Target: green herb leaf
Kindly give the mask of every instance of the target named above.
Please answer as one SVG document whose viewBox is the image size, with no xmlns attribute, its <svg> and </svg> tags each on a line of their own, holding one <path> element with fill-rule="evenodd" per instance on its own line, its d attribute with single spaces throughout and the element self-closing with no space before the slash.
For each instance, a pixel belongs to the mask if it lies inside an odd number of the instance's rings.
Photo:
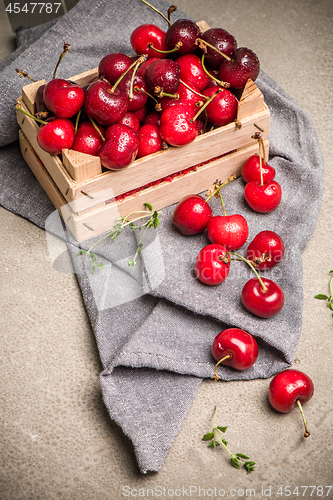
<svg viewBox="0 0 333 500">
<path fill-rule="evenodd" d="M 152 212 L 153 212 L 153 208 L 151 204 L 149 203 L 144 203 L 144 207 L 145 206 Z"/>
<path fill-rule="evenodd" d="M 223 427 L 219 426 L 217 426 L 217 429 L 224 433 L 226 432 L 227 428 L 227 426 Z"/>
<path fill-rule="evenodd" d="M 208 441 L 214 438 L 214 433 L 212 430 L 212 432 L 205 434 L 202 439 L 204 441 Z"/>
<path fill-rule="evenodd" d="M 236 459 L 232 457 L 231 460 L 231 465 L 237 469 L 240 469 L 240 466 L 237 460 Z"/>
<path fill-rule="evenodd" d="M 316 299 L 323 300 L 327 300 L 330 298 L 327 295 L 323 294 L 319 294 L 315 296 Z"/>
<path fill-rule="evenodd" d="M 237 453 L 236 456 L 239 458 L 249 459 L 249 457 L 241 453 Z"/>
</svg>

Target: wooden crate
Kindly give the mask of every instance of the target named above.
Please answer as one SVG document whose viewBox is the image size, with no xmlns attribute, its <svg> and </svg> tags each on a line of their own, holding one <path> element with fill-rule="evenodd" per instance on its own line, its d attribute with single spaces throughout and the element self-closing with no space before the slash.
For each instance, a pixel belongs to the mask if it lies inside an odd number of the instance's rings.
<svg viewBox="0 0 333 500">
<path fill-rule="evenodd" d="M 48 154 L 40 148 L 37 142 L 37 134 L 39 126 L 36 121 L 17 110 L 17 119 L 20 126 L 20 146 L 24 159 L 61 215 L 68 228 L 78 242 L 95 236 L 111 229 L 117 217 L 126 215 L 131 212 L 144 209 L 144 203 L 148 202 L 157 210 L 177 202 L 186 194 L 205 192 L 219 177 L 223 182 L 232 174 L 239 175 L 243 163 L 250 155 L 258 152 L 258 142 L 251 137 L 258 131 L 258 127 L 263 130 L 262 134 L 265 146 L 265 160 L 268 160 L 269 111 L 262 94 L 255 84 L 250 79 L 239 98 L 237 121 L 240 127 L 234 122 L 199 136 L 192 143 L 180 148 L 172 147 L 137 160 L 121 171 L 103 171 L 99 158 L 69 150 L 63 150 L 61 157 Z M 38 87 L 46 82 L 43 80 L 24 86 L 17 102 L 25 111 L 35 114 L 35 98 Z M 97 78 L 99 70 L 95 69 L 69 78 L 82 86 Z"/>
</svg>

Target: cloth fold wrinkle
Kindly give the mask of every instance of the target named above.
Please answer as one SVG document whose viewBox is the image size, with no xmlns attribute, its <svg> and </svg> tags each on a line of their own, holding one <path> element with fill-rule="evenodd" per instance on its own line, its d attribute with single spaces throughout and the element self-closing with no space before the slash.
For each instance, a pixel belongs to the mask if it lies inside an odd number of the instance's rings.
<svg viewBox="0 0 333 500">
<path fill-rule="evenodd" d="M 0 126 L 0 179 L 1 185 L 0 202 L 3 207 L 22 216 L 66 241 L 96 341 L 103 369 L 100 375 L 101 391 L 110 415 L 132 441 L 139 468 L 142 473 L 160 470 L 188 412 L 204 377 L 211 378 L 214 364 L 210 354 L 210 343 L 216 333 L 228 326 L 237 326 L 254 334 L 260 347 L 258 362 L 247 372 L 242 373 L 220 366 L 218 372 L 222 380 L 248 379 L 269 376 L 291 364 L 302 326 L 302 253 L 314 230 L 322 200 L 323 186 L 323 163 L 315 129 L 309 116 L 274 82 L 262 70 L 256 83 L 263 94 L 271 114 L 270 162 L 276 170 L 276 180 L 282 185 L 282 204 L 271 214 L 256 214 L 248 208 L 243 196 L 244 184 L 241 178 L 228 185 L 222 193 L 228 213 L 241 213 L 247 218 L 250 231 L 248 242 L 261 230 L 270 229 L 281 235 L 286 247 L 286 254 L 278 265 L 264 275 L 278 282 L 285 292 L 286 300 L 283 310 L 274 318 L 262 320 L 247 313 L 240 301 L 242 286 L 252 275 L 245 265 L 233 263 L 228 279 L 220 287 L 207 287 L 193 277 L 193 263 L 198 252 L 208 241 L 204 233 L 195 237 L 183 237 L 172 225 L 173 206 L 163 209 L 158 230 L 151 229 L 145 237 L 143 250 L 135 268 L 127 268 L 127 257 L 134 254 L 137 234 L 123 235 L 115 242 L 106 241 L 95 251 L 105 263 L 106 269 L 93 272 L 77 254 L 79 250 L 89 248 L 93 239 L 79 244 L 58 223 L 48 224 L 54 209 L 19 153 L 14 105 L 23 85 L 13 68 L 22 66 L 38 78 L 46 78 L 53 73 L 55 48 L 66 41 L 72 45 L 59 70 L 59 77 L 69 77 L 95 67 L 105 54 L 112 51 L 132 52 L 129 41 L 130 33 L 140 24 L 151 22 L 165 29 L 165 21 L 139 0 L 113 1 L 101 0 L 92 6 L 88 0 L 81 0 L 78 5 L 46 30 L 34 28 L 25 34 L 23 45 L 1 65 Z M 170 4 L 162 0 L 155 0 L 153 5 L 165 13 Z M 214 198 L 211 202 L 214 214 L 221 213 L 220 201 Z M 189 335 L 193 340 L 194 361 L 187 353 Z M 188 16 L 177 10 L 173 15 L 174 20 Z M 245 255 L 246 247 L 239 251 Z M 208 185 L 216 180 L 208 179 Z"/>
</svg>

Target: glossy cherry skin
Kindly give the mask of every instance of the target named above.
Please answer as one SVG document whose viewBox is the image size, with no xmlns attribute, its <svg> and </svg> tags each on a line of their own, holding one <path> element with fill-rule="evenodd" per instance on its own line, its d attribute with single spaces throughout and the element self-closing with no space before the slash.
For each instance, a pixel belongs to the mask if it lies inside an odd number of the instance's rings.
<svg viewBox="0 0 333 500">
<path fill-rule="evenodd" d="M 210 28 L 204 32 L 201 36 L 202 39 L 212 45 L 218 50 L 224 54 L 228 56 L 237 49 L 237 43 L 235 38 L 227 31 L 221 28 Z M 207 51 L 205 55 L 205 62 L 210 68 L 217 69 L 226 59 L 220 54 L 215 50 L 207 46 Z"/>
<path fill-rule="evenodd" d="M 36 116 L 41 119 L 44 120 L 50 116 L 51 115 L 51 111 L 47 108 L 44 99 L 44 90 L 47 84 L 43 84 L 38 87 L 36 94 L 35 102 L 37 114 Z"/>
<path fill-rule="evenodd" d="M 274 409 L 282 413 L 287 413 L 297 406 L 297 400 L 299 400 L 301 404 L 310 400 L 314 393 L 314 385 L 309 376 L 299 370 L 291 369 L 287 369 L 275 375 L 269 385 L 268 395 L 270 403 Z"/>
<path fill-rule="evenodd" d="M 270 180 L 272 181 L 268 181 L 262 185 L 259 181 L 251 181 L 247 183 L 245 187 L 244 192 L 245 199 L 250 207 L 255 211 L 259 213 L 269 213 L 276 209 L 279 205 L 281 201 L 282 195 L 282 190 L 280 184 L 274 180 Z"/>
<path fill-rule="evenodd" d="M 205 108 L 207 116 L 209 122 L 216 126 L 221 126 L 226 125 L 230 123 L 235 120 L 237 116 L 238 106 L 238 101 L 236 97 L 229 90 L 225 89 L 220 89 L 216 96 L 215 96 L 210 104 Z M 218 90 L 214 87 L 209 87 L 202 91 L 202 94 L 208 97 L 212 97 Z"/>
<path fill-rule="evenodd" d="M 198 280 L 207 285 L 219 285 L 227 278 L 230 268 L 230 261 L 228 257 L 228 250 L 223 245 L 215 244 L 210 244 L 201 249 L 196 258 L 194 269 L 195 276 Z"/>
<path fill-rule="evenodd" d="M 160 123 L 161 113 L 160 113 L 156 111 L 150 111 L 145 117 L 142 122 L 142 126 L 143 125 L 147 124 L 160 126 Z"/>
<path fill-rule="evenodd" d="M 181 83 L 180 83 L 176 93 L 177 98 L 166 96 L 159 99 L 159 103 L 161 107 L 162 112 L 166 110 L 167 108 L 176 104 L 184 104 L 190 107 L 197 112 L 198 110 L 196 103 L 202 99 L 194 92 Z M 198 92 L 198 89 L 192 87 L 193 90 Z"/>
<path fill-rule="evenodd" d="M 261 181 L 260 170 L 260 159 L 258 154 L 251 156 L 246 160 L 242 166 L 241 173 L 243 180 L 247 183 L 251 181 Z M 274 179 L 275 175 L 275 169 L 262 161 L 262 172 L 263 182 L 266 183 L 266 182 Z"/>
<path fill-rule="evenodd" d="M 226 61 L 221 64 L 219 68 L 219 78 L 221 81 L 228 82 L 232 88 L 239 89 L 244 88 L 248 79 L 256 80 L 260 71 L 260 63 L 256 54 L 250 49 L 243 47 L 238 48 L 230 55 L 231 61 Z"/>
<path fill-rule="evenodd" d="M 184 82 L 191 87 L 193 87 L 199 91 L 201 91 L 206 88 L 210 80 L 210 78 L 207 74 L 203 69 L 200 58 L 195 54 L 186 54 L 177 58 L 176 61 L 180 68 L 180 79 Z"/>
<path fill-rule="evenodd" d="M 128 109 L 128 104 L 129 102 L 127 96 L 117 88 L 113 91 L 110 84 L 103 80 L 97 80 L 89 85 L 85 93 L 84 106 L 85 112 L 99 123 L 106 126 L 116 123 L 124 116 Z"/>
<path fill-rule="evenodd" d="M 258 278 L 252 278 L 244 285 L 241 296 L 242 303 L 247 310 L 253 314 L 261 318 L 269 318 L 274 316 L 280 312 L 284 304 L 284 294 L 280 286 L 273 281 L 266 278 L 261 278 L 267 290 L 264 292 Z"/>
<path fill-rule="evenodd" d="M 196 23 L 188 19 L 178 19 L 171 25 L 166 33 L 165 41 L 169 49 L 173 49 L 178 42 L 183 43 L 177 52 L 177 54 L 181 55 L 185 54 L 194 53 L 198 47 L 195 42 L 200 37 L 201 33 L 199 28 Z"/>
<path fill-rule="evenodd" d="M 180 200 L 175 209 L 173 216 L 173 223 L 181 234 L 186 235 L 194 235 L 203 232 L 206 228 L 208 223 L 212 216 L 212 210 L 210 206 L 202 196 L 194 194 L 193 195 L 189 195 Z"/>
<path fill-rule="evenodd" d="M 153 24 L 144 24 L 137 27 L 132 33 L 130 38 L 130 42 L 134 51 L 140 55 L 147 54 L 149 58 L 166 58 L 167 54 L 160 53 L 153 49 L 148 47 L 150 43 L 156 48 L 164 51 L 168 51 L 168 47 L 165 42 L 166 32 L 157 26 Z"/>
<path fill-rule="evenodd" d="M 97 156 L 98 151 L 101 146 L 103 142 L 102 138 L 90 121 L 80 123 L 76 132 L 74 142 L 71 149 L 83 153 L 92 155 Z M 103 136 L 105 136 L 105 131 L 103 127 L 99 125 L 96 125 L 99 129 Z"/>
<path fill-rule="evenodd" d="M 113 85 L 127 69 L 131 66 L 132 62 L 129 56 L 125 54 L 118 52 L 108 54 L 102 58 L 100 62 L 98 67 L 99 77 L 105 77 L 108 82 Z"/>
<path fill-rule="evenodd" d="M 228 366 L 241 371 L 246 370 L 253 366 L 258 357 L 258 346 L 254 337 L 244 330 L 237 328 L 229 328 L 219 333 L 214 339 L 211 348 L 212 355 L 217 362 L 229 355 L 230 357 L 219 364 Z"/>
<path fill-rule="evenodd" d="M 149 58 L 141 64 L 140 65 L 137 70 L 136 74 L 140 76 L 145 77 L 145 71 L 149 65 L 156 61 L 157 61 L 161 58 L 153 57 L 151 58 Z"/>
<path fill-rule="evenodd" d="M 226 216 L 216 215 L 210 219 L 207 226 L 207 235 L 209 240 L 213 243 L 218 243 L 225 246 L 228 250 L 233 251 L 243 246 L 247 239 L 249 231 L 246 219 L 241 214 L 235 214 Z"/>
<path fill-rule="evenodd" d="M 136 133 L 138 133 L 140 127 L 140 123 L 139 120 L 136 115 L 132 112 L 128 111 L 117 123 L 121 124 L 126 125 L 130 128 Z"/>
<path fill-rule="evenodd" d="M 119 124 L 112 124 L 106 131 L 106 141 L 104 142 L 99 150 L 98 155 L 101 160 L 101 164 L 106 168 L 113 170 L 118 170 L 129 166 L 136 158 L 139 143 L 137 135 L 130 128 L 125 125 Z"/>
<path fill-rule="evenodd" d="M 265 230 L 258 233 L 250 243 L 247 249 L 247 254 L 246 258 L 253 263 L 258 270 L 266 270 L 271 268 L 277 264 L 282 258 L 284 254 L 284 244 L 281 237 L 275 232 L 269 230 Z"/>
<path fill-rule="evenodd" d="M 136 116 L 141 124 L 147 114 L 147 105 L 146 105 L 136 111 L 133 112 Z"/>
<path fill-rule="evenodd" d="M 169 145 L 179 147 L 190 143 L 198 136 L 198 129 L 195 122 L 193 119 L 195 115 L 193 109 L 185 105 L 179 104 L 180 105 L 175 105 L 168 108 L 162 113 L 160 124 L 160 133 L 163 140 Z"/>
<path fill-rule="evenodd" d="M 156 61 L 148 66 L 145 71 L 145 80 L 147 84 L 149 90 L 154 93 L 157 86 L 163 90 L 168 93 L 172 93 L 176 92 L 179 86 L 180 70 L 178 64 L 174 61 L 170 59 L 160 59 L 162 60 Z"/>
<path fill-rule="evenodd" d="M 139 145 L 138 149 L 137 158 L 140 158 L 154 153 L 159 151 L 163 149 L 164 142 L 161 137 L 159 131 L 159 127 L 156 125 L 152 125 L 148 124 L 141 126 L 138 133 Z"/>
<path fill-rule="evenodd" d="M 144 106 L 147 102 L 148 98 L 147 91 L 148 91 L 146 83 L 144 77 L 135 75 L 133 81 L 133 91 L 131 96 L 130 93 L 131 83 L 133 72 L 129 71 L 121 80 L 118 85 L 119 90 L 126 95 L 129 100 L 128 105 L 128 111 L 133 112 L 137 111 Z"/>
<path fill-rule="evenodd" d="M 70 149 L 73 145 L 75 134 L 75 130 L 72 122 L 68 119 L 52 117 L 48 119 L 48 123 L 41 126 L 37 133 L 37 142 L 42 149 L 52 155 L 56 155 L 61 153 L 63 149 Z"/>
<path fill-rule="evenodd" d="M 84 91 L 78 84 L 69 82 L 69 81 L 61 79 L 54 79 L 49 81 L 44 89 L 43 96 L 45 104 L 49 110 L 55 114 L 59 118 L 71 118 L 79 111 L 83 104 L 84 100 Z"/>
</svg>

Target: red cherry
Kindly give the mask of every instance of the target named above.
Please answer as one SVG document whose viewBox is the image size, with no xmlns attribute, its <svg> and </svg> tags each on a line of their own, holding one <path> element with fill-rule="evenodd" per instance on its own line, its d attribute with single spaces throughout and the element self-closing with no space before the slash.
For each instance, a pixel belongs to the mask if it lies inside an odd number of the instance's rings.
<svg viewBox="0 0 333 500">
<path fill-rule="evenodd" d="M 139 131 L 140 125 L 139 119 L 137 117 L 133 112 L 128 111 L 117 123 L 121 124 L 126 125 L 130 128 L 136 133 Z"/>
<path fill-rule="evenodd" d="M 242 167 L 241 172 L 242 177 L 246 183 L 253 181 L 261 181 L 260 170 L 260 159 L 258 154 L 249 157 L 244 163 Z M 275 169 L 262 161 L 262 170 L 263 182 L 265 183 L 270 180 L 273 180 L 275 176 Z"/>
<path fill-rule="evenodd" d="M 210 78 L 204 70 L 202 66 L 200 58 L 195 54 L 186 54 L 177 58 L 176 61 L 180 68 L 180 79 L 190 86 L 196 88 L 199 92 L 206 88 L 210 80 Z"/>
<path fill-rule="evenodd" d="M 146 105 L 136 111 L 133 112 L 136 116 L 141 124 L 142 120 L 143 121 L 147 114 L 147 107 Z"/>
<path fill-rule="evenodd" d="M 302 408 L 302 404 L 310 400 L 314 393 L 314 386 L 312 381 L 309 376 L 299 370 L 291 369 L 287 369 L 274 376 L 270 383 L 268 393 L 270 403 L 273 407 L 273 408 L 282 413 L 287 413 L 297 406 L 300 408 L 304 422 L 305 430 L 304 438 L 310 435 L 308 431 L 304 415 Z"/>
<path fill-rule="evenodd" d="M 111 84 L 115 84 L 122 74 L 131 66 L 132 62 L 129 56 L 120 52 L 116 52 L 107 55 L 102 58 L 99 64 L 98 68 L 99 76 L 100 78 L 105 77 L 107 81 Z"/>
<path fill-rule="evenodd" d="M 247 251 L 247 258 L 258 270 L 266 270 L 271 268 L 281 260 L 284 254 L 284 244 L 280 236 L 272 231 L 266 230 L 258 233 L 248 246 Z"/>
<path fill-rule="evenodd" d="M 237 43 L 235 38 L 227 31 L 221 28 L 210 28 L 201 35 L 201 39 L 207 42 L 214 47 L 219 51 L 228 56 L 237 49 Z M 208 46 L 206 46 L 207 51 L 205 54 L 205 61 L 211 68 L 218 69 L 219 67 L 225 60 L 224 56 L 220 54 L 215 50 Z"/>
<path fill-rule="evenodd" d="M 140 158 L 154 153 L 163 149 L 163 144 L 164 144 L 159 132 L 159 127 L 156 125 L 152 125 L 148 124 L 146 125 L 142 125 L 138 133 L 139 145 L 138 149 L 137 158 Z"/>
<path fill-rule="evenodd" d="M 238 101 L 236 97 L 229 90 L 225 89 L 220 89 L 220 90 L 210 103 L 207 105 L 206 110 L 208 121 L 217 126 L 227 125 L 236 119 L 237 115 L 238 105 Z M 215 87 L 209 87 L 202 91 L 202 94 L 210 98 L 218 91 Z"/>
<path fill-rule="evenodd" d="M 134 51 L 140 55 L 147 54 L 149 58 L 163 58 L 167 57 L 167 54 L 160 53 L 153 49 L 148 47 L 148 44 L 152 44 L 156 49 L 164 51 L 168 51 L 168 47 L 165 42 L 166 32 L 157 26 L 152 24 L 144 24 L 137 27 L 132 33 L 130 38 L 130 42 Z"/>
<path fill-rule="evenodd" d="M 40 127 L 37 134 L 37 142 L 42 149 L 52 155 L 56 155 L 61 153 L 63 149 L 70 149 L 73 145 L 75 134 L 75 130 L 71 121 L 67 119 L 53 117 L 48 119 L 48 123 Z"/>
<path fill-rule="evenodd" d="M 77 151 L 95 156 L 97 156 L 98 151 L 103 142 L 103 139 L 92 124 L 91 122 L 82 122 L 78 127 L 75 137 L 74 142 L 71 149 Z M 103 127 L 99 125 L 96 125 L 99 129 L 103 136 L 105 136 L 105 131 Z"/>
<path fill-rule="evenodd" d="M 161 88 L 164 92 L 171 93 L 176 92 L 179 86 L 180 70 L 178 64 L 174 61 L 170 59 L 162 59 L 152 63 L 146 68 L 145 73 L 145 79 L 148 87 L 150 91 L 154 93 L 156 87 Z"/>
<path fill-rule="evenodd" d="M 242 47 L 237 49 L 230 55 L 231 61 L 226 60 L 219 66 L 219 78 L 221 81 L 228 82 L 232 88 L 239 89 L 244 88 L 248 79 L 256 80 L 260 71 L 260 63 L 256 54 L 252 50 Z"/>
<path fill-rule="evenodd" d="M 181 83 L 180 83 L 176 93 L 178 98 L 168 96 L 162 97 L 159 100 L 161 107 L 162 112 L 166 110 L 167 108 L 176 104 L 184 104 L 190 107 L 197 113 L 198 109 L 195 104 L 202 99 L 194 92 L 200 92 L 194 86 L 191 90 Z"/>
<path fill-rule="evenodd" d="M 161 58 L 155 57 L 151 57 L 153 58 L 150 58 L 145 61 L 139 66 L 137 71 L 136 74 L 140 76 L 145 77 L 145 71 L 149 65 L 156 61 L 157 61 Z"/>
<path fill-rule="evenodd" d="M 215 244 L 210 244 L 201 249 L 196 258 L 194 269 L 196 278 L 206 285 L 217 285 L 222 283 L 228 276 L 230 268 L 230 261 L 228 255 L 228 250 L 223 245 Z"/>
<path fill-rule="evenodd" d="M 106 131 L 106 139 L 99 150 L 98 155 L 101 160 L 101 164 L 106 168 L 113 170 L 118 170 L 126 167 L 134 161 L 137 154 L 138 146 L 139 143 L 137 135 L 134 131 L 125 125 L 119 124 L 112 124 Z"/>
<path fill-rule="evenodd" d="M 89 85 L 85 93 L 84 108 L 87 114 L 101 124 L 107 126 L 117 122 L 124 116 L 128 109 L 128 104 L 129 102 L 127 96 L 117 88 L 113 90 L 110 84 L 103 80 L 97 80 Z"/>
<path fill-rule="evenodd" d="M 48 109 L 54 113 L 59 118 L 70 118 L 78 112 L 82 106 L 84 101 L 84 90 L 77 84 L 61 79 L 53 79 L 47 83 L 43 93 L 44 102 Z"/>
<path fill-rule="evenodd" d="M 209 240 L 213 243 L 217 243 L 225 246 L 229 250 L 233 251 L 243 246 L 247 239 L 249 231 L 247 222 L 243 216 L 239 214 L 234 214 L 232 215 L 224 215 L 226 216 L 216 215 L 210 219 L 207 226 L 207 235 Z"/>
<path fill-rule="evenodd" d="M 160 126 L 160 122 L 161 114 L 157 111 L 150 111 L 145 117 L 142 122 L 142 125 L 146 125 L 147 124 Z"/>
<path fill-rule="evenodd" d="M 284 304 L 284 294 L 280 286 L 270 279 L 264 278 L 260 278 L 265 288 L 264 290 L 258 278 L 252 278 L 244 285 L 241 296 L 242 303 L 247 310 L 253 314 L 261 318 L 269 318 L 275 316 L 282 308 Z"/>
<path fill-rule="evenodd" d="M 177 205 L 173 214 L 173 223 L 182 235 L 193 235 L 198 234 L 204 231 L 208 222 L 212 216 L 212 211 L 210 206 L 202 196 L 194 194 L 195 195 L 189 195 L 180 200 L 180 201 Z"/>
<path fill-rule="evenodd" d="M 133 81 L 132 94 L 130 96 L 131 87 L 131 83 L 133 71 L 129 71 L 120 81 L 117 88 L 129 98 L 128 107 L 128 111 L 134 112 L 146 105 L 148 99 L 147 88 L 146 83 L 144 77 L 135 74 Z"/>
<path fill-rule="evenodd" d="M 259 213 L 269 213 L 277 208 L 281 201 L 282 193 L 281 186 L 275 180 L 271 180 L 262 184 L 258 181 L 251 181 L 246 184 L 244 191 L 244 195 L 247 202 L 250 207 L 255 211 Z"/>
<path fill-rule="evenodd" d="M 190 143 L 198 136 L 198 129 L 195 122 L 193 119 L 195 115 L 193 110 L 189 107 L 182 104 L 178 104 L 168 108 L 161 114 L 160 129 L 160 133 L 163 140 L 170 145 L 179 147 Z"/>
<path fill-rule="evenodd" d="M 36 93 L 35 102 L 37 113 L 37 117 L 44 120 L 50 116 L 51 114 L 50 110 L 47 108 L 44 99 L 44 90 L 46 86 L 46 84 L 44 84 L 39 86 Z"/>
<path fill-rule="evenodd" d="M 178 19 L 171 25 L 166 33 L 165 37 L 165 41 L 169 49 L 174 49 L 177 43 L 181 42 L 181 46 L 177 52 L 177 54 L 181 55 L 185 54 L 194 53 L 198 47 L 195 41 L 200 37 L 201 33 L 199 27 L 195 22 L 188 19 Z"/>
<path fill-rule="evenodd" d="M 241 371 L 246 370 L 253 366 L 258 357 L 258 346 L 254 337 L 244 330 L 237 328 L 229 328 L 219 333 L 214 339 L 211 347 L 211 351 L 214 358 L 218 363 L 215 365 L 214 374 L 214 379 L 218 380 L 216 369 L 219 364 L 225 365 Z"/>
</svg>

